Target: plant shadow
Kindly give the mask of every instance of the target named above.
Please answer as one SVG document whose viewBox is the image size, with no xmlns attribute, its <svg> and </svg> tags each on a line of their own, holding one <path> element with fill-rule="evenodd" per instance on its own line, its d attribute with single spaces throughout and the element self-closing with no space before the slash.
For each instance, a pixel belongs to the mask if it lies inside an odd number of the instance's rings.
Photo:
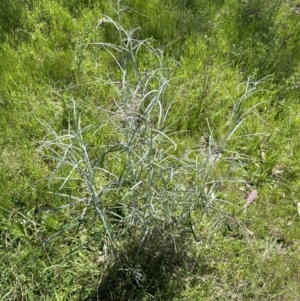
<svg viewBox="0 0 300 301">
<path fill-rule="evenodd" d="M 115 260 L 101 275 L 96 291 L 86 298 L 81 301 L 99 301 L 144 300 L 172 300 L 178 293 L 180 286 L 176 280 L 187 269 L 191 271 L 196 269 L 199 270 L 199 261 L 190 249 L 191 240 L 188 235 L 183 234 L 179 237 L 160 237 L 161 232 L 156 230 L 156 233 L 149 234 L 144 240 L 142 244 L 136 240 L 129 240 L 119 256 L 119 260 Z M 204 266 L 204 269 L 208 271 Z"/>
</svg>

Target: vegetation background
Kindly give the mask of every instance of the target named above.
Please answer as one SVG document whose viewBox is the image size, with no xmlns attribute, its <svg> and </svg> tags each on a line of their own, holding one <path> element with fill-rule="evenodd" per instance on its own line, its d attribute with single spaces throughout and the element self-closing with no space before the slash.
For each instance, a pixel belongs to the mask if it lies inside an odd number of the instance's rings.
<svg viewBox="0 0 300 301">
<path fill-rule="evenodd" d="M 1 0 L 0 5 L 0 219 L 0 270 L 0 300 L 296 300 L 300 298 L 299 164 L 300 154 L 300 2 L 296 0 L 176 0 L 172 1 L 20 0 Z M 259 197 L 243 211 L 248 196 L 255 189 Z"/>
</svg>

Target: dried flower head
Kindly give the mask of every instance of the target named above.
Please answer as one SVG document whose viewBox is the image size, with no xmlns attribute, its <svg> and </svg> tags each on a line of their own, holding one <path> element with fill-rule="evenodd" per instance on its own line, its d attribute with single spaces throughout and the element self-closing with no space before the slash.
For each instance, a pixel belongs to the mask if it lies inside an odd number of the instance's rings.
<svg viewBox="0 0 300 301">
<path fill-rule="evenodd" d="M 247 199 L 246 203 L 244 205 L 244 211 L 245 213 L 247 209 L 253 201 L 257 198 L 258 194 L 256 190 L 252 190 L 250 194 Z"/>
</svg>

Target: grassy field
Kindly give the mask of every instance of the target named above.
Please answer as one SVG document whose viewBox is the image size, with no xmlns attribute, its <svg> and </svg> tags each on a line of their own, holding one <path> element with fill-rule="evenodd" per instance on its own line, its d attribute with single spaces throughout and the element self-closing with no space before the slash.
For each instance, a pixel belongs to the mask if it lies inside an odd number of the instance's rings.
<svg viewBox="0 0 300 301">
<path fill-rule="evenodd" d="M 296 0 L 235 1 L 231 0 L 149 1 L 43 0 L 5 0 L 0 2 L 0 219 L 0 300 L 80 300 L 85 301 L 108 300 L 261 300 L 300 301 L 300 202 L 299 198 L 300 146 L 300 2 Z M 252 201 L 248 197 L 256 191 L 258 196 Z"/>
</svg>

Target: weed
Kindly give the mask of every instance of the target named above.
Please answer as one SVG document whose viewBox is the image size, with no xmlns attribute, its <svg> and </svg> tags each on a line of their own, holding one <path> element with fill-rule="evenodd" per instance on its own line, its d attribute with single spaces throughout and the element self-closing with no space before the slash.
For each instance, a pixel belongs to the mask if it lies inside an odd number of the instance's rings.
<svg viewBox="0 0 300 301">
<path fill-rule="evenodd" d="M 68 197 L 71 202 L 58 208 L 63 209 L 79 206 L 82 210 L 78 220 L 91 220 L 91 207 L 99 223 L 93 227 L 100 228 L 101 244 L 106 260 L 111 263 L 108 270 L 103 272 L 104 279 L 101 287 L 108 287 L 109 291 L 124 292 L 123 298 L 128 299 L 132 288 L 145 287 L 149 290 L 155 277 L 160 277 L 181 262 L 178 256 L 183 256 L 186 244 L 192 237 L 198 241 L 192 221 L 197 215 L 200 222 L 217 200 L 217 194 L 223 184 L 229 180 L 240 158 L 238 153 L 231 153 L 226 150 L 226 146 L 240 126 L 259 104 L 244 109 L 246 101 L 256 88 L 257 82 L 250 88 L 250 80 L 246 84 L 245 94 L 233 106 L 226 136 L 219 144 L 214 140 L 213 132 L 210 128 L 207 144 L 202 150 L 186 150 L 181 155 L 177 153 L 178 144 L 174 139 L 176 133 L 166 123 L 172 103 L 166 104 L 165 93 L 171 80 L 167 79 L 168 69 L 164 65 L 163 51 L 154 48 L 149 40 L 139 40 L 134 37 L 137 29 L 128 31 L 122 27 L 120 18 L 116 21 L 105 15 L 97 26 L 111 24 L 119 34 L 119 43 L 115 44 L 104 42 L 90 43 L 102 48 L 110 54 L 119 69 L 120 80 L 109 78 L 101 81 L 116 90 L 115 110 L 107 111 L 105 116 L 99 124 L 82 127 L 80 115 L 79 116 L 73 99 L 73 116 L 66 131 L 58 133 L 47 123 L 43 123 L 49 133 L 42 142 L 40 149 L 47 154 L 47 158 L 56 162 L 56 170 L 64 169 L 66 175 L 58 177 L 52 176 L 50 180 L 62 179 L 60 190 L 64 189 L 70 182 L 76 181 L 80 187 L 84 187 L 84 194 L 68 196 L 58 192 L 54 194 Z M 140 64 L 140 52 L 150 58 L 151 65 L 145 67 Z M 114 135 L 107 141 L 103 135 L 108 130 Z M 120 17 L 122 9 L 119 5 L 116 12 Z M 101 143 L 92 148 L 95 139 Z"/>
</svg>

